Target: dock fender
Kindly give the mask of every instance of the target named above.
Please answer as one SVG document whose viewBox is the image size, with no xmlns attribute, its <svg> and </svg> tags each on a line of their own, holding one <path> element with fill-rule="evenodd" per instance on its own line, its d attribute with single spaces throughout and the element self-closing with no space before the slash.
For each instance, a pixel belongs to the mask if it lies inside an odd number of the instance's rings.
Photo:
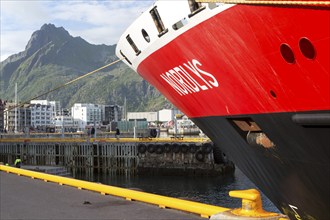
<svg viewBox="0 0 330 220">
<path fill-rule="evenodd" d="M 172 151 L 175 153 L 179 153 L 180 151 L 180 145 L 175 143 L 172 145 Z"/>
<path fill-rule="evenodd" d="M 214 146 L 210 143 L 205 143 L 202 145 L 202 149 L 203 153 L 210 153 L 212 151 L 213 147 Z"/>
<path fill-rule="evenodd" d="M 156 144 L 156 154 L 162 154 L 164 151 L 164 146 L 162 144 L 158 144 L 157 146 Z"/>
<path fill-rule="evenodd" d="M 154 153 L 156 149 L 156 146 L 153 144 L 148 144 L 147 149 L 148 152 L 150 153 Z"/>
<path fill-rule="evenodd" d="M 198 161 L 203 162 L 204 162 L 205 155 L 204 154 L 201 150 L 200 150 L 196 152 L 195 157 Z"/>
<path fill-rule="evenodd" d="M 182 144 L 181 147 L 181 152 L 183 153 L 187 153 L 189 149 L 189 145 L 185 144 Z"/>
<path fill-rule="evenodd" d="M 189 152 L 191 153 L 195 153 L 198 149 L 199 147 L 195 144 L 189 144 Z"/>
<path fill-rule="evenodd" d="M 166 153 L 170 153 L 172 150 L 172 146 L 170 144 L 166 143 L 165 145 L 164 143 L 164 152 Z"/>
<path fill-rule="evenodd" d="M 147 150 L 147 148 L 145 144 L 138 144 L 138 152 L 141 153 L 145 153 Z"/>
</svg>

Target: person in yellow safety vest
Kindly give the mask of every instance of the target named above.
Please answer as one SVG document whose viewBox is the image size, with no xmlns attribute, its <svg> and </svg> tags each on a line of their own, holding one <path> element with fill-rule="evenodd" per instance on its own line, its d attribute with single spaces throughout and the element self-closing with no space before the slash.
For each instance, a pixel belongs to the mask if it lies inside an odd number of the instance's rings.
<svg viewBox="0 0 330 220">
<path fill-rule="evenodd" d="M 21 166 L 21 159 L 19 158 L 17 158 L 14 163 L 14 164 L 16 168 L 20 168 Z"/>
</svg>

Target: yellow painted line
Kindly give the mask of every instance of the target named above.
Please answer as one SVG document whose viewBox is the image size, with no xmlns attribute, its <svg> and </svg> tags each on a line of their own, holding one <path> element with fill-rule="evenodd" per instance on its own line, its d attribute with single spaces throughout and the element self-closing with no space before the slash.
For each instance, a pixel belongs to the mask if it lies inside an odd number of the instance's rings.
<svg viewBox="0 0 330 220">
<path fill-rule="evenodd" d="M 38 172 L 17 168 L 12 167 L 3 165 L 0 165 L 0 170 L 5 171 L 11 173 L 19 174 L 23 176 L 33 177 L 37 179 L 45 180 L 50 182 L 61 183 L 61 184 L 75 187 L 79 189 L 83 189 L 97 192 L 111 195 L 115 196 L 122 197 L 128 200 L 133 200 L 147 203 L 156 205 L 162 207 L 170 208 L 187 212 L 197 214 L 203 217 L 208 218 L 212 215 L 218 213 L 230 210 L 230 209 L 222 207 L 205 204 L 197 202 L 163 196 L 149 193 L 132 190 L 96 183 L 64 177 Z"/>
<path fill-rule="evenodd" d="M 30 138 L 4 138 L 0 139 L 0 143 L 52 143 L 56 142 L 57 143 L 73 143 L 71 142 L 78 143 L 101 143 L 105 142 L 116 143 L 204 143 L 210 141 L 208 138 L 185 138 L 181 139 L 161 138 L 148 138 L 144 139 L 138 138 L 121 138 L 118 140 L 115 138 L 50 138 L 34 138 L 28 137 Z"/>
</svg>

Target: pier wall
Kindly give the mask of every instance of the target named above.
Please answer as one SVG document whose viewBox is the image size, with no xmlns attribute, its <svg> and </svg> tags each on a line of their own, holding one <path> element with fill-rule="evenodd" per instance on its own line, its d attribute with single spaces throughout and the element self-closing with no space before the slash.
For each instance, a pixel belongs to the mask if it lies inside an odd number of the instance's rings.
<svg viewBox="0 0 330 220">
<path fill-rule="evenodd" d="M 182 172 L 188 175 L 217 175 L 232 171 L 233 167 L 233 164 L 227 161 L 222 160 L 222 163 L 215 163 L 214 157 L 213 146 L 211 143 L 185 143 L 181 144 L 175 143 L 172 144 L 166 143 L 155 144 L 151 143 L 149 144 L 138 144 L 139 160 L 138 169 L 140 174 L 146 173 L 147 174 L 159 173 L 168 174 L 182 174 Z M 146 145 L 146 150 L 141 150 L 141 145 Z"/>
<path fill-rule="evenodd" d="M 47 166 L 64 166 L 74 173 L 79 172 L 93 173 L 94 172 L 114 174 L 123 174 L 127 175 L 136 174 L 151 174 L 156 173 L 179 174 L 184 173 L 190 175 L 216 175 L 232 171 L 235 168 L 233 164 L 225 160 L 215 163 L 213 148 L 213 143 L 169 141 L 157 141 L 151 140 L 143 141 L 107 140 L 97 141 L 93 140 L 89 141 L 81 141 L 77 140 L 73 141 L 68 140 L 60 142 L 52 140 L 36 141 L 31 140 L 21 142 L 17 141 L 9 142 L 4 141 L 0 142 L 0 161 L 12 165 L 18 155 L 24 165 Z"/>
</svg>

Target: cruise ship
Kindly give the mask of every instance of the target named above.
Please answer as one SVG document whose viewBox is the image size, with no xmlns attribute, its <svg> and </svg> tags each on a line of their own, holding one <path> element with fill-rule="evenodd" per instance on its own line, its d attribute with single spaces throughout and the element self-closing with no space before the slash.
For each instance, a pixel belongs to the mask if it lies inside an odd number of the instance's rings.
<svg viewBox="0 0 330 220">
<path fill-rule="evenodd" d="M 250 0 L 243 1 L 162 0 L 151 3 L 150 8 L 138 17 L 121 36 L 116 49 L 117 56 L 157 89 L 170 101 L 194 122 L 248 177 L 274 204 L 280 211 L 291 219 L 330 219 L 330 75 L 329 71 L 330 35 L 330 1 L 258 1 Z"/>
</svg>

